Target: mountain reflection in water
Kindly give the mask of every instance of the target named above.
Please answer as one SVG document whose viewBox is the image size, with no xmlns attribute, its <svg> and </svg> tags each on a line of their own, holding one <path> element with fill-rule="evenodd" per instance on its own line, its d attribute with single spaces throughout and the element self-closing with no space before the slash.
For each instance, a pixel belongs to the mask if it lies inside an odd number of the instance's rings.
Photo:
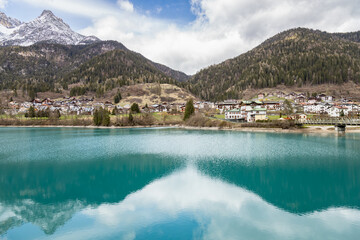
<svg viewBox="0 0 360 240">
<path fill-rule="evenodd" d="M 47 237 L 51 238 L 94 239 L 102 238 L 111 239 L 115 238 L 146 239 L 168 239 L 169 235 L 176 239 L 200 238 L 205 239 L 237 239 L 241 238 L 249 239 L 356 239 L 360 233 L 360 210 L 345 208 L 332 208 L 322 211 L 315 211 L 308 214 L 300 215 L 288 212 L 266 202 L 261 197 L 242 188 L 202 174 L 191 166 L 184 169 L 177 171 L 170 175 L 154 181 L 140 190 L 130 194 L 122 201 L 118 203 L 105 203 L 95 206 L 82 206 L 74 216 L 65 223 L 60 221 L 64 225 Z M 55 206 L 64 214 L 68 211 L 71 215 L 75 210 L 68 208 L 69 202 Z M 21 228 L 9 230 L 8 237 L 16 237 Z M 27 219 L 40 227 L 47 223 L 36 222 L 37 212 L 34 219 Z M 8 213 L 16 214 L 13 209 L 4 207 Z M 47 236 L 39 233 L 39 237 Z M 37 207 L 46 207 L 45 204 Z M 59 224 L 57 221 L 52 224 Z"/>
<path fill-rule="evenodd" d="M 339 138 L 331 136 L 324 137 L 295 134 L 270 134 L 187 131 L 172 129 L 134 130 L 42 129 L 0 129 L 1 135 L 5 137 L 0 140 L 0 238 L 15 239 L 59 238 L 68 239 L 170 239 L 216 239 L 356 239 L 360 234 L 360 164 L 359 135 L 352 134 Z M 43 139 L 49 142 L 47 147 L 41 144 Z"/>
</svg>

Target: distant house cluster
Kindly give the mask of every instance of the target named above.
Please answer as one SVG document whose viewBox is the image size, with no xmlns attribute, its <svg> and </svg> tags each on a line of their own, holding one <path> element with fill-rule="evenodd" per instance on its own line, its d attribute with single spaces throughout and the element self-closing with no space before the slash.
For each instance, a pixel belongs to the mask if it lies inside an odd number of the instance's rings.
<svg viewBox="0 0 360 240">
<path fill-rule="evenodd" d="M 257 121 L 266 120 L 267 118 L 267 110 L 263 102 L 257 101 L 241 101 L 240 103 L 230 105 L 234 108 L 225 111 L 225 119 L 230 120 L 242 121 L 247 122 L 253 122 Z M 222 104 L 219 106 L 227 108 L 229 106 L 225 104 Z"/>
<path fill-rule="evenodd" d="M 272 93 L 259 93 L 257 97 L 250 101 L 234 100 L 228 100 L 221 102 L 198 101 L 193 103 L 196 112 L 209 110 L 215 112 L 225 115 L 225 120 L 250 122 L 267 120 L 269 115 L 283 113 L 287 106 L 285 105 L 290 105 L 294 113 L 297 113 L 297 118 L 306 119 L 306 115 L 325 115 L 329 117 L 352 116 L 356 116 L 360 114 L 360 108 L 359 103 L 345 98 L 341 98 L 337 99 L 333 96 L 329 96 L 325 94 L 319 94 L 311 97 L 306 94 L 293 92 L 288 94 L 280 91 Z M 118 114 L 129 112 L 131 106 L 128 104 L 124 105 L 116 104 L 107 101 L 103 102 L 98 102 L 91 98 L 64 97 L 61 99 L 53 100 L 48 98 L 42 99 L 34 99 L 31 101 L 19 103 L 14 101 L 10 102 L 7 109 L 4 109 L 5 113 L 14 115 L 27 113 L 32 105 L 36 111 L 58 111 L 63 115 L 93 115 L 96 109 L 103 108 L 113 112 L 114 110 Z M 182 103 L 169 103 L 165 102 L 157 103 L 141 106 L 141 111 L 153 113 L 157 112 L 180 113 L 185 111 L 185 101 Z"/>
<path fill-rule="evenodd" d="M 286 109 L 285 102 L 286 100 L 291 107 L 293 112 L 297 114 L 296 118 L 305 120 L 307 115 L 325 115 L 329 117 L 354 116 L 358 116 L 360 113 L 360 104 L 345 98 L 336 99 L 335 97 L 324 94 L 317 94 L 319 95 L 309 97 L 304 93 L 297 93 L 293 92 L 288 94 L 279 91 L 274 93 L 258 93 L 256 100 L 250 101 L 229 100 L 215 104 L 221 113 L 225 113 L 225 119 L 232 120 L 250 122 L 267 119 L 267 114 L 280 113 Z M 276 101 L 268 99 L 279 99 Z"/>
<path fill-rule="evenodd" d="M 69 97 L 65 97 L 60 100 L 53 100 L 49 98 L 41 99 L 33 99 L 32 101 L 28 101 L 20 103 L 15 101 L 11 101 L 7 109 L 4 109 L 5 113 L 11 115 L 24 114 L 29 111 L 29 109 L 32 105 L 35 109 L 35 111 L 59 111 L 63 115 L 93 115 L 95 110 L 101 108 L 106 109 L 111 112 L 115 109 L 117 113 L 128 113 L 131 107 L 130 103 L 125 105 L 115 104 L 107 101 L 103 102 L 97 102 L 93 100 L 95 99 Z M 142 106 L 142 112 L 147 112 L 151 113 L 158 112 L 185 112 L 185 103 L 171 103 L 163 102 L 154 104 Z M 215 109 L 215 104 L 210 102 L 201 101 L 197 102 L 194 102 L 195 111 L 199 111 L 203 109 Z"/>
</svg>

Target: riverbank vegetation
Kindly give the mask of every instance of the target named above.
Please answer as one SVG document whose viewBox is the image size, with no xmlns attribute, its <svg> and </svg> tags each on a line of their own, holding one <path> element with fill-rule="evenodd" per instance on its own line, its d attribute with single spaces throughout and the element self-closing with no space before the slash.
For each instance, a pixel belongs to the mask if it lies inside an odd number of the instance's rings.
<svg viewBox="0 0 360 240">
<path fill-rule="evenodd" d="M 0 126 L 125 126 L 153 126 L 157 125 L 162 126 L 183 124 L 183 114 L 154 113 L 135 113 L 112 115 L 105 111 L 98 110 L 94 116 L 88 115 L 72 115 L 60 116 L 59 118 L 49 117 L 25 117 L 25 115 L 0 115 Z"/>
<path fill-rule="evenodd" d="M 51 115 L 48 117 L 31 117 L 23 115 L 10 116 L 8 115 L 0 115 L 0 126 L 95 126 L 110 127 L 155 126 L 184 126 L 206 128 L 233 129 L 244 128 L 274 128 L 287 129 L 296 128 L 294 121 L 284 120 L 273 120 L 250 123 L 238 123 L 226 121 L 222 119 L 207 116 L 201 113 L 193 113 L 188 119 L 184 120 L 184 114 L 182 113 L 171 114 L 163 112 L 161 113 L 133 113 L 113 115 L 105 110 L 98 110 L 93 116 L 89 115 L 67 115 L 54 117 Z"/>
</svg>

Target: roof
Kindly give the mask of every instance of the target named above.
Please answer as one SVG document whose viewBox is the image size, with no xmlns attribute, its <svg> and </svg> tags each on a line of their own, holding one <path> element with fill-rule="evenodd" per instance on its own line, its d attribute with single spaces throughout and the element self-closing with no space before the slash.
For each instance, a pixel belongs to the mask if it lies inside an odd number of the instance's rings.
<svg viewBox="0 0 360 240">
<path fill-rule="evenodd" d="M 234 109 L 230 110 L 225 112 L 240 112 L 242 110 L 238 109 Z"/>
<path fill-rule="evenodd" d="M 280 102 L 272 101 L 265 101 L 264 104 L 280 104 Z"/>
<path fill-rule="evenodd" d="M 243 101 L 243 104 L 251 104 L 253 102 L 249 101 Z"/>
<path fill-rule="evenodd" d="M 253 108 L 253 111 L 265 111 L 268 109 L 264 108 Z"/>
</svg>

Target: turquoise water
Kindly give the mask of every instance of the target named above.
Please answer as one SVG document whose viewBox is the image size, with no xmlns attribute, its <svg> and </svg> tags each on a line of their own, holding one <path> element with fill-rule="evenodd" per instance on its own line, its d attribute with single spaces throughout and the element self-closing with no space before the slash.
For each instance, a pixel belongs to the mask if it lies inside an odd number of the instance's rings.
<svg viewBox="0 0 360 240">
<path fill-rule="evenodd" d="M 360 232 L 360 134 L 348 134 L 344 136 L 328 135 L 253 133 L 222 131 L 195 131 L 175 129 L 94 129 L 70 128 L 0 128 L 0 239 L 359 239 Z"/>
</svg>

